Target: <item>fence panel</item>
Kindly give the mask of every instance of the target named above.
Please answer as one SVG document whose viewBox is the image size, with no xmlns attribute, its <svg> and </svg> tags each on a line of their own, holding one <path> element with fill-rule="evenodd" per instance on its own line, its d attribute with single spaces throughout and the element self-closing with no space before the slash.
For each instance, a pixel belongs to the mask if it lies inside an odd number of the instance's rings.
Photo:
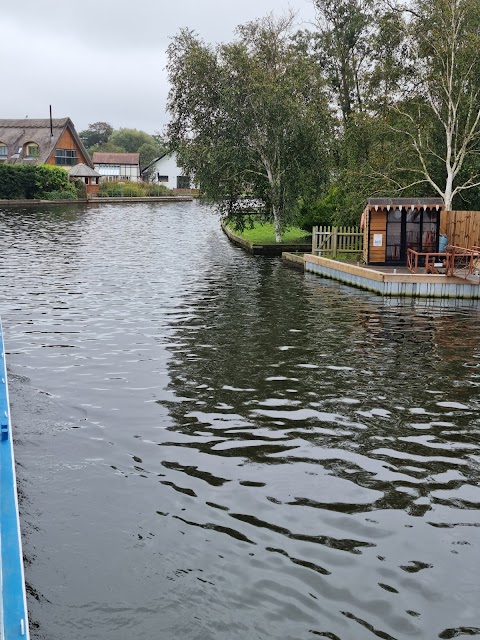
<svg viewBox="0 0 480 640">
<path fill-rule="evenodd" d="M 363 231 L 357 227 L 343 227 L 317 226 L 313 228 L 312 237 L 312 253 L 315 255 L 323 255 L 334 258 L 344 255 L 360 254 L 363 250 Z"/>
<path fill-rule="evenodd" d="M 480 211 L 444 211 L 441 215 L 441 232 L 447 236 L 449 245 L 452 245 L 469 248 L 480 245 Z"/>
</svg>

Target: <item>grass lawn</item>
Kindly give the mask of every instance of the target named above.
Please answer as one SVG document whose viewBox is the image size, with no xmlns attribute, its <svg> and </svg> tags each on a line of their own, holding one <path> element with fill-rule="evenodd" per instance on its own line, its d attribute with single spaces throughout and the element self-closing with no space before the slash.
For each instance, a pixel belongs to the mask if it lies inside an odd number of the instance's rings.
<svg viewBox="0 0 480 640">
<path fill-rule="evenodd" d="M 246 228 L 242 231 L 236 230 L 232 227 L 230 227 L 234 233 L 254 244 L 275 244 L 275 235 L 273 223 L 263 223 L 255 222 L 253 229 Z M 307 244 L 310 242 L 311 234 L 297 227 L 292 227 L 283 233 L 282 240 L 283 243 L 303 243 Z"/>
</svg>

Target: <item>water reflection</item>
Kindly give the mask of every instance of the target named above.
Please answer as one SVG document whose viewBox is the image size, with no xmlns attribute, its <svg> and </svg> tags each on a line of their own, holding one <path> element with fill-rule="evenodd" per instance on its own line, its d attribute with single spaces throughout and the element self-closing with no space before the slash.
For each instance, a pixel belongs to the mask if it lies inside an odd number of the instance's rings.
<svg viewBox="0 0 480 640">
<path fill-rule="evenodd" d="M 479 313 L 473 304 L 457 307 L 387 300 L 287 269 L 277 260 L 252 259 L 228 244 L 208 210 L 197 204 L 161 207 L 135 206 L 0 215 L 9 247 L 3 257 L 2 282 L 9 299 L 3 312 L 12 368 L 52 395 L 66 424 L 56 438 L 44 427 L 40 442 L 58 457 L 52 472 L 57 499 L 31 519 L 26 548 L 38 542 L 37 527 L 51 550 L 60 538 L 67 543 L 63 551 L 47 551 L 48 567 L 33 559 L 29 575 L 36 591 L 51 600 L 33 608 L 48 638 L 62 637 L 69 623 L 69 637 L 84 638 L 87 617 L 93 629 L 89 637 L 116 638 L 123 633 L 186 638 L 363 638 L 452 637 L 477 633 L 479 508 Z M 27 495 L 42 474 L 30 455 L 31 441 L 18 450 L 31 465 L 24 475 Z M 51 585 L 61 572 L 68 589 L 60 594 Z"/>
</svg>

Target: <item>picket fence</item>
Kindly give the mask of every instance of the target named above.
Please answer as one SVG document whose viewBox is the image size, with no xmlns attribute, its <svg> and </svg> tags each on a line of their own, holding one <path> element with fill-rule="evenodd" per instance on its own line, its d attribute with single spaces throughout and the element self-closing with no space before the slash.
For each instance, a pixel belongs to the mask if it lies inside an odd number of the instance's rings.
<svg viewBox="0 0 480 640">
<path fill-rule="evenodd" d="M 361 254 L 363 250 L 363 239 L 364 233 L 360 228 L 356 227 L 317 226 L 313 227 L 312 238 L 312 254 L 334 258 L 342 257 L 342 255 L 348 256 L 354 254 Z"/>
</svg>

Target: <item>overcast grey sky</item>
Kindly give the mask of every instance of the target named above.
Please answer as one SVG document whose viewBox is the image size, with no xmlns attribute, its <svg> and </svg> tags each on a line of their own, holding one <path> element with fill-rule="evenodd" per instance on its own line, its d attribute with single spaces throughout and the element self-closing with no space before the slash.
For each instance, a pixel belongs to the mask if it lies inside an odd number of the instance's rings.
<svg viewBox="0 0 480 640">
<path fill-rule="evenodd" d="M 280 16 L 290 8 L 296 11 L 299 25 L 314 20 L 314 11 L 311 0 L 85 0 L 79 3 L 62 0 L 0 0 L 2 43 L 0 118 L 48 117 L 50 103 L 55 117 L 70 116 L 79 132 L 93 122 L 106 121 L 116 127 L 138 128 L 151 133 L 162 130 L 168 119 L 165 109 L 168 86 L 165 69 L 167 45 L 182 26 L 194 29 L 208 44 L 233 40 L 235 26 L 272 13 Z"/>
</svg>

